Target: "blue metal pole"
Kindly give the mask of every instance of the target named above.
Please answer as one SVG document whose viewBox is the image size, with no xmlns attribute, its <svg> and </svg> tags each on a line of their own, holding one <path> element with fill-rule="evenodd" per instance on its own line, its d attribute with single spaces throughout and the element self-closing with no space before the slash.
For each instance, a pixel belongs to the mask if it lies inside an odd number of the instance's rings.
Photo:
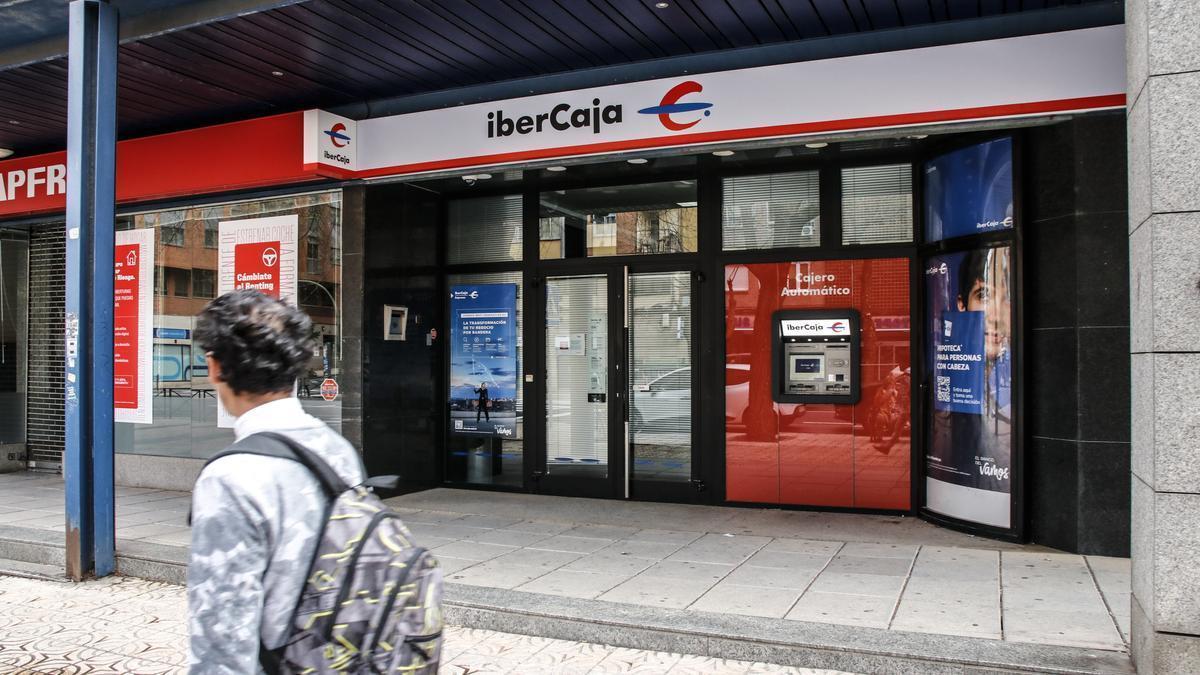
<svg viewBox="0 0 1200 675">
<path fill-rule="evenodd" d="M 107 576 L 115 571 L 114 419 L 113 330 L 116 118 L 118 27 L 117 10 L 105 0 L 95 3 L 98 14 L 96 52 L 95 140 L 93 150 L 93 206 L 94 210 L 91 311 L 92 323 L 92 482 L 94 525 L 94 563 L 96 577 Z"/>
<path fill-rule="evenodd" d="M 66 564 L 68 575 L 79 581 L 92 570 L 101 575 L 111 573 L 113 566 L 112 404 L 112 319 L 115 122 L 115 90 L 117 34 L 115 11 L 105 0 L 72 0 L 69 11 L 67 207 L 66 211 L 65 422 L 64 475 L 66 490 Z"/>
</svg>

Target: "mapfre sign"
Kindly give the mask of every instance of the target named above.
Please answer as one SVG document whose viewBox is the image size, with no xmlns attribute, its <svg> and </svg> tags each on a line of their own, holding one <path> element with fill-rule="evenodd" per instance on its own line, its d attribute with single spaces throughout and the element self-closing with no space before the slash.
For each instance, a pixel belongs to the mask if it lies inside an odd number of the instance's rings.
<svg viewBox="0 0 1200 675">
<path fill-rule="evenodd" d="M 280 115 L 118 142 L 116 157 L 116 198 L 119 203 L 125 203 L 311 181 L 327 176 L 333 172 L 305 166 L 302 139 L 305 133 L 305 116 L 302 111 Z M 29 215 L 65 211 L 68 160 L 65 151 L 0 162 L 0 217 Z"/>
</svg>

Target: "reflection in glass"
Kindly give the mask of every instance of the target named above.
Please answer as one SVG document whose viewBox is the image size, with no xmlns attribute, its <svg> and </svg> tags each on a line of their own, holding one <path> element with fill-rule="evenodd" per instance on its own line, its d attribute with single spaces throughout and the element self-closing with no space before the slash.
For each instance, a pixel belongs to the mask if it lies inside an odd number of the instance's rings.
<svg viewBox="0 0 1200 675">
<path fill-rule="evenodd" d="M 297 214 L 299 244 L 316 241 L 317 247 L 306 251 L 308 264 L 298 269 L 298 304 L 311 317 L 317 349 L 305 375 L 297 382 L 297 392 L 305 411 L 341 432 L 341 398 L 326 402 L 320 395 L 320 383 L 327 378 L 338 380 L 342 372 L 341 317 L 341 261 L 333 257 L 332 241 L 340 241 L 341 217 L 341 194 L 336 191 L 200 207 L 188 207 L 126 216 L 118 219 L 117 229 L 156 228 L 153 369 L 153 425 L 116 424 L 116 452 L 181 457 L 207 458 L 233 441 L 233 430 L 217 428 L 216 400 L 203 353 L 191 342 L 196 315 L 215 296 L 218 261 L 217 223 L 224 221 L 266 216 Z"/>
<path fill-rule="evenodd" d="M 540 195 L 539 248 L 542 259 L 593 257 L 693 252 L 697 250 L 697 202 L 695 181 L 673 181 L 659 183 L 545 192 Z"/>
<path fill-rule="evenodd" d="M 692 333 L 691 308 L 691 273 L 679 272 L 636 274 L 629 277 L 629 320 L 630 436 L 633 478 L 639 480 L 687 481 L 691 479 L 692 423 L 692 380 L 691 357 Z"/>
<path fill-rule="evenodd" d="M 27 353 L 28 349 L 27 321 L 28 313 L 28 239 L 25 233 L 0 229 L 0 444 L 19 444 L 25 442 L 26 422 Z"/>
<path fill-rule="evenodd" d="M 875 244 L 913 241 L 912 165 L 908 164 L 893 165 L 860 167 L 842 169 L 842 195 L 843 245 Z"/>
<path fill-rule="evenodd" d="M 724 250 L 738 250 L 789 247 L 820 246 L 819 176 L 817 171 L 798 172 L 728 178 L 723 181 L 724 190 L 722 232 Z"/>
<path fill-rule="evenodd" d="M 518 261 L 522 259 L 522 199 L 520 194 L 453 200 L 448 203 L 447 226 L 447 263 L 452 264 Z"/>
<path fill-rule="evenodd" d="M 546 284 L 546 430 L 547 474 L 567 473 L 600 476 L 608 476 L 608 373 L 607 278 L 599 276 L 549 278 Z"/>
</svg>

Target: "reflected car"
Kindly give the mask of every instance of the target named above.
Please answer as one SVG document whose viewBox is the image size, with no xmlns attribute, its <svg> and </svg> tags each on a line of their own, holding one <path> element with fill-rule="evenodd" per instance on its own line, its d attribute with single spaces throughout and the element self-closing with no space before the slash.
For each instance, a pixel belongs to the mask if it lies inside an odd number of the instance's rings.
<svg viewBox="0 0 1200 675">
<path fill-rule="evenodd" d="M 631 394 L 631 422 L 637 430 L 686 431 L 690 428 L 692 408 L 692 381 L 690 368 L 678 368 L 641 385 L 635 385 Z M 726 368 L 726 385 L 725 390 L 726 422 L 742 426 L 749 405 L 750 367 L 749 363 L 727 363 Z M 782 424 L 789 424 L 804 416 L 805 408 L 804 404 L 778 404 Z"/>
</svg>

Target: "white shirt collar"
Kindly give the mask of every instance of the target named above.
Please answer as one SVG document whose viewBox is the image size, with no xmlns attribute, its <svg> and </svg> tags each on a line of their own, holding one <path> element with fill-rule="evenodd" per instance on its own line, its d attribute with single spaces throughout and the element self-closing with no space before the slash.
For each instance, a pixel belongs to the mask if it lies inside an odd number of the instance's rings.
<svg viewBox="0 0 1200 675">
<path fill-rule="evenodd" d="M 322 424 L 318 419 L 307 414 L 303 409 L 298 398 L 293 396 L 262 404 L 246 412 L 236 419 L 234 429 L 236 440 L 240 440 L 252 434 L 267 431 L 273 431 L 315 428 Z"/>
</svg>

